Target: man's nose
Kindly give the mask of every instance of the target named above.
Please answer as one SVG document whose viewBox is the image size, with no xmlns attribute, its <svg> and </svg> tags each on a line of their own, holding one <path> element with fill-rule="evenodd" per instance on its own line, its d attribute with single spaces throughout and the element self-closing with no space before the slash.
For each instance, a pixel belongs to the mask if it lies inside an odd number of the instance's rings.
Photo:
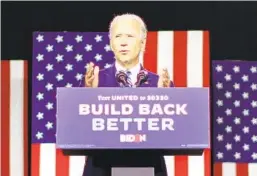
<svg viewBox="0 0 257 176">
<path fill-rule="evenodd" d="M 120 46 L 122 46 L 123 47 L 128 45 L 128 42 L 126 37 L 124 36 L 123 36 L 120 41 Z"/>
</svg>

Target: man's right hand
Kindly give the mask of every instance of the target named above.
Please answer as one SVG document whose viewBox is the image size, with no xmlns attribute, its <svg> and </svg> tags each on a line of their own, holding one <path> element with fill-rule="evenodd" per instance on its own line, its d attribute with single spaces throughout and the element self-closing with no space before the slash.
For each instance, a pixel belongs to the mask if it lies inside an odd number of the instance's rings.
<svg viewBox="0 0 257 176">
<path fill-rule="evenodd" d="M 87 71 L 85 75 L 85 87 L 94 87 L 92 88 L 98 87 L 99 79 L 99 67 L 97 66 L 94 67 L 94 62 L 93 64 L 92 62 L 88 64 Z"/>
</svg>

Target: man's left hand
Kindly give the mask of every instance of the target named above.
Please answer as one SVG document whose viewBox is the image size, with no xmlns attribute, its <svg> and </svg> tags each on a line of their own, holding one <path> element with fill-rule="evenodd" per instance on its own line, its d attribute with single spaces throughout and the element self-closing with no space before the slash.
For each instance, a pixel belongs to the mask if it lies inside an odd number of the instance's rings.
<svg viewBox="0 0 257 176">
<path fill-rule="evenodd" d="M 159 87 L 170 87 L 170 78 L 168 72 L 169 71 L 165 68 L 166 69 L 163 69 L 161 74 L 159 75 L 158 86 Z"/>
</svg>

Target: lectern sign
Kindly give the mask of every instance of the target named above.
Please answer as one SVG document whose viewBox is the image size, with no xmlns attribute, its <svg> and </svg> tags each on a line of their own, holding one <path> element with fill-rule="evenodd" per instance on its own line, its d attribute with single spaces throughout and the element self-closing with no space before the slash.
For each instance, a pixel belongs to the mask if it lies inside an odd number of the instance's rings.
<svg viewBox="0 0 257 176">
<path fill-rule="evenodd" d="M 141 148 L 146 149 L 157 148 L 161 149 L 190 148 L 205 148 L 209 147 L 209 90 L 206 88 L 57 88 L 57 147 L 65 149 L 83 149 L 87 148 L 96 149 L 104 148 L 117 149 L 134 148 L 139 149 Z"/>
</svg>

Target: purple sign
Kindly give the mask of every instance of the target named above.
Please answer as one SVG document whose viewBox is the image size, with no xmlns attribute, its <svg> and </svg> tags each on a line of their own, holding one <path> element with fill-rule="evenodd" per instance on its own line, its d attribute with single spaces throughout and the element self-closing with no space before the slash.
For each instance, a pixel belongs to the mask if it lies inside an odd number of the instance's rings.
<svg viewBox="0 0 257 176">
<path fill-rule="evenodd" d="M 209 88 L 57 88 L 57 148 L 68 149 L 149 149 L 172 149 L 195 148 L 208 148 L 210 136 L 209 121 Z"/>
</svg>

